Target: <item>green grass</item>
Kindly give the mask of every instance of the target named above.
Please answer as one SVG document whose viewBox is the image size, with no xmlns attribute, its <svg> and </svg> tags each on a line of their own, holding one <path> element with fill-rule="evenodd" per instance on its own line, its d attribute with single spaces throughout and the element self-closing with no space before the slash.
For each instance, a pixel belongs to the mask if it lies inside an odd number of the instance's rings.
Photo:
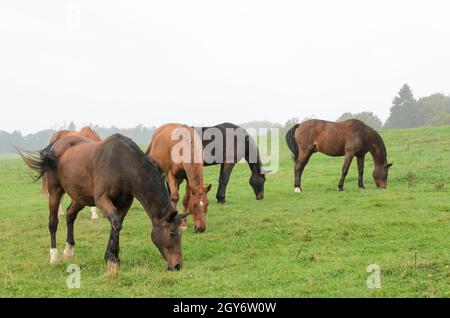
<svg viewBox="0 0 450 318">
<path fill-rule="evenodd" d="M 381 133 L 387 146 L 389 160 L 394 162 L 387 191 L 376 190 L 371 177 L 372 165 L 371 157 L 366 164 L 366 190 L 357 189 L 356 162 L 352 165 L 343 194 L 336 191 L 343 158 L 333 158 L 318 154 L 314 155 L 304 173 L 303 186 L 305 193 L 294 194 L 292 164 L 286 145 L 282 142 L 280 172 L 268 176 L 265 200 L 257 202 L 248 183 L 249 171 L 245 164 L 238 165 L 232 176 L 228 191 L 228 204 L 221 206 L 214 201 L 219 167 L 206 168 L 206 181 L 214 185 L 208 217 L 208 232 L 197 236 L 191 228 L 183 235 L 184 253 L 184 269 L 180 272 L 167 272 L 163 260 L 150 240 L 150 221 L 137 202 L 127 216 L 121 236 L 121 251 L 122 267 L 119 276 L 112 277 L 106 273 L 103 256 L 109 234 L 109 223 L 104 219 L 91 221 L 87 210 L 80 215 L 75 226 L 75 258 L 70 262 L 81 265 L 81 290 L 69 290 L 66 285 L 68 263 L 63 261 L 55 266 L 48 265 L 49 236 L 47 226 L 47 201 L 39 193 L 39 184 L 31 183 L 28 171 L 20 160 L 12 158 L 0 160 L 0 297 L 377 297 L 450 297 L 450 127 L 406 130 L 392 130 Z M 366 280 L 370 274 L 365 271 L 369 264 L 380 264 L 382 289 L 372 290 L 367 288 Z M 66 226 L 62 220 L 58 233 L 58 246 L 61 255 L 65 244 Z"/>
</svg>

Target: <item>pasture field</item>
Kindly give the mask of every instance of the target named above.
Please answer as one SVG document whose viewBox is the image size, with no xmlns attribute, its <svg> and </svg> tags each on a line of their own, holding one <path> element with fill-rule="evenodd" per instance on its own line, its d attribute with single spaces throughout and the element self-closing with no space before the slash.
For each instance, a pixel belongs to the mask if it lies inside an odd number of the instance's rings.
<svg viewBox="0 0 450 318">
<path fill-rule="evenodd" d="M 366 162 L 366 190 L 357 188 L 356 160 L 352 165 L 343 194 L 336 191 L 344 158 L 333 158 L 318 154 L 314 155 L 305 170 L 303 181 L 303 194 L 294 193 L 292 162 L 283 138 L 281 142 L 281 165 L 279 173 L 268 176 L 264 200 L 257 202 L 248 183 L 250 172 L 246 164 L 238 164 L 231 178 L 226 205 L 222 206 L 215 203 L 219 167 L 206 168 L 206 182 L 213 184 L 210 200 L 207 233 L 196 235 L 191 228 L 183 235 L 184 253 L 184 269 L 179 272 L 166 272 L 165 263 L 156 248 L 150 241 L 150 221 L 137 201 L 126 218 L 121 235 L 121 251 L 122 267 L 119 276 L 106 274 L 103 257 L 109 235 L 110 225 L 105 219 L 90 220 L 88 210 L 81 213 L 75 225 L 75 258 L 69 262 L 63 261 L 53 267 L 49 265 L 49 245 L 47 200 L 39 194 L 40 184 L 32 183 L 27 169 L 22 161 L 8 157 L 0 159 L 0 297 L 450 297 L 450 127 L 405 130 L 391 130 L 381 132 L 387 147 L 389 161 L 393 162 L 387 191 L 377 190 L 371 177 L 372 161 L 369 155 Z M 81 268 L 81 289 L 68 289 L 66 284 L 68 264 L 79 264 Z M 381 289 L 368 289 L 366 281 L 369 276 L 367 268 L 371 263 L 381 266 Z M 66 229 L 65 221 L 61 219 L 58 234 L 58 247 L 61 256 L 65 245 Z"/>
</svg>

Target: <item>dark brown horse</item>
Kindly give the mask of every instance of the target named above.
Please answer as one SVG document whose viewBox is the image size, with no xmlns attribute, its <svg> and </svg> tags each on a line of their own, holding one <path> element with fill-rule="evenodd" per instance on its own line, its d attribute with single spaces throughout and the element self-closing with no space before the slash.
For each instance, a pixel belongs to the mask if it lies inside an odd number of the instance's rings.
<svg viewBox="0 0 450 318">
<path fill-rule="evenodd" d="M 84 127 L 78 131 L 70 130 L 61 130 L 56 132 L 50 139 L 50 143 L 53 143 L 59 139 L 63 137 L 72 136 L 76 136 L 85 137 L 93 141 L 100 142 L 101 140 L 100 136 L 93 130 L 89 127 Z M 47 178 L 44 174 L 41 179 L 42 184 L 41 187 L 41 192 L 48 195 L 47 182 Z M 95 207 L 91 207 L 91 219 L 98 219 L 98 215 Z M 59 215 L 64 216 L 64 210 L 61 202 L 59 209 Z"/>
<path fill-rule="evenodd" d="M 266 179 L 265 174 L 270 172 L 263 170 L 259 151 L 255 141 L 243 128 L 231 123 L 223 123 L 218 125 L 209 127 L 201 127 L 203 147 L 204 149 L 204 166 L 221 165 L 218 190 L 216 196 L 217 202 L 222 204 L 226 202 L 226 191 L 232 171 L 236 164 L 244 158 L 247 162 L 251 171 L 251 175 L 249 182 L 256 196 L 257 201 L 264 199 L 264 187 Z M 216 153 L 218 148 L 223 150 L 220 155 Z M 232 139 L 234 142 L 227 142 Z"/>
<path fill-rule="evenodd" d="M 189 211 L 194 221 L 194 231 L 200 234 L 206 230 L 206 216 L 208 208 L 208 193 L 211 188 L 211 184 L 204 186 L 203 163 L 203 156 L 202 145 L 200 137 L 192 127 L 180 124 L 167 124 L 158 128 L 155 132 L 151 143 L 146 153 L 153 162 L 159 167 L 163 174 L 167 177 L 167 181 L 174 208 L 176 209 L 179 199 L 179 187 L 183 180 L 187 180 L 187 185 L 184 199 L 183 200 L 183 212 Z M 183 219 L 182 229 L 187 229 L 186 219 Z"/>
<path fill-rule="evenodd" d="M 56 243 L 56 234 L 58 223 L 58 208 L 62 196 L 65 192 L 73 201 L 67 212 L 66 218 L 68 231 L 67 236 L 67 244 L 64 255 L 67 260 L 73 257 L 74 237 L 74 222 L 79 212 L 86 206 L 97 206 L 111 223 L 111 231 L 108 245 L 105 255 L 109 270 L 117 270 L 119 266 L 119 237 L 123 221 L 135 197 L 142 205 L 153 223 L 152 239 L 167 262 L 169 269 L 180 270 L 182 263 L 182 254 L 180 226 L 182 217 L 173 207 L 162 176 L 157 168 L 145 155 L 134 142 L 127 138 L 117 134 L 101 142 L 95 142 L 87 138 L 75 136 L 62 137 L 37 154 L 19 152 L 27 165 L 38 173 L 36 181 L 46 173 L 48 180 L 49 202 L 50 215 L 49 220 L 49 227 L 51 239 L 50 262 L 55 264 L 58 260 L 58 253 Z"/>
<path fill-rule="evenodd" d="M 358 166 L 358 187 L 364 188 L 363 176 L 365 156 L 369 151 L 372 156 L 375 166 L 373 173 L 374 180 L 377 187 L 385 189 L 387 187 L 388 171 L 392 164 L 387 162 L 387 154 L 385 145 L 381 137 L 376 131 L 359 120 L 352 119 L 342 122 L 332 122 L 321 120 L 309 120 L 296 125 L 287 132 L 286 139 L 288 146 L 292 152 L 295 163 L 295 192 L 301 192 L 301 177 L 304 169 L 313 153 L 320 152 L 330 156 L 345 156 L 345 159 L 341 178 L 339 182 L 339 191 L 343 191 L 344 182 L 353 158 L 356 157 Z"/>
</svg>

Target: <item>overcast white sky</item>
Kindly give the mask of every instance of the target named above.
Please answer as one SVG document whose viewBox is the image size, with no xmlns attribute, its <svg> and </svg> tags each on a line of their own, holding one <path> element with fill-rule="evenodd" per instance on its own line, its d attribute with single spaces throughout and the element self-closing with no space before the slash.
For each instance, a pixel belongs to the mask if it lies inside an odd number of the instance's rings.
<svg viewBox="0 0 450 318">
<path fill-rule="evenodd" d="M 0 8 L 0 130 L 34 132 L 73 120 L 78 125 L 85 123 L 131 127 L 141 123 L 148 126 L 171 122 L 194 124 L 211 124 L 226 121 L 239 123 L 252 120 L 267 120 L 284 123 L 288 118 L 311 116 L 333 120 L 344 112 L 373 111 L 384 120 L 388 114 L 392 98 L 403 83 L 409 83 L 417 97 L 437 92 L 450 93 L 450 1 L 379 0 L 375 1 L 326 0 L 296 1 L 229 0 L 149 1 L 63 1 L 1 0 Z"/>
</svg>

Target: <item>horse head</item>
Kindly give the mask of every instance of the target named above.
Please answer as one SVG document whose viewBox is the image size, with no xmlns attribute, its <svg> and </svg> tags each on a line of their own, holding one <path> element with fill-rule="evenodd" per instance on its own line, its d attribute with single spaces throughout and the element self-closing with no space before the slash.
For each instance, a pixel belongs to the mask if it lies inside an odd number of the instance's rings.
<svg viewBox="0 0 450 318">
<path fill-rule="evenodd" d="M 253 189 L 257 200 L 262 200 L 264 197 L 264 187 L 266 180 L 266 179 L 265 175 L 270 173 L 272 171 L 268 170 L 264 170 L 262 167 L 259 173 L 252 173 L 252 174 L 249 180 L 249 183 Z"/>
<path fill-rule="evenodd" d="M 372 174 L 376 185 L 378 188 L 385 189 L 387 188 L 388 172 L 390 167 L 392 167 L 393 163 L 387 163 L 380 165 L 376 165 Z"/>
<path fill-rule="evenodd" d="M 168 269 L 171 270 L 180 270 L 182 266 L 182 242 L 181 238 L 182 232 L 180 227 L 181 225 L 182 218 L 187 217 L 187 214 L 181 214 L 169 207 L 172 211 L 167 213 L 165 217 L 154 225 L 153 228 L 151 237 L 154 244 L 156 245 L 164 259 L 166 260 Z"/>
<path fill-rule="evenodd" d="M 194 229 L 196 233 L 202 233 L 206 231 L 206 218 L 209 202 L 208 197 L 208 193 L 211 189 L 212 185 L 210 184 L 207 186 L 194 189 L 190 187 L 187 189 L 191 191 L 188 206 L 189 211 L 192 216 L 194 223 Z"/>
</svg>

